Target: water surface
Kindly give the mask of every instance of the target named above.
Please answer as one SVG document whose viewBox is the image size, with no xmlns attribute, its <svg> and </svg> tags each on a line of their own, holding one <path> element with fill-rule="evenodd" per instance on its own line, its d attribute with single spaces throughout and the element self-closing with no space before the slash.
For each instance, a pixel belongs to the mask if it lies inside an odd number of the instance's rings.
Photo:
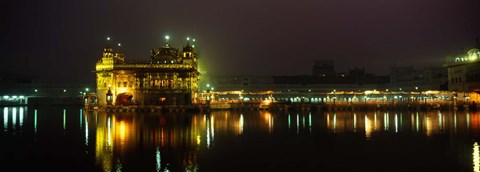
<svg viewBox="0 0 480 172">
<path fill-rule="evenodd" d="M 2 171 L 25 171 L 36 170 L 59 171 L 312 171 L 446 171 L 480 171 L 480 113 L 459 111 L 400 112 L 364 111 L 350 112 L 297 112 L 239 111 L 219 111 L 208 113 L 187 113 L 181 112 L 159 113 L 113 113 L 84 111 L 79 107 L 69 107 L 54 106 L 52 107 L 1 107 L 0 112 L 0 160 Z"/>
</svg>

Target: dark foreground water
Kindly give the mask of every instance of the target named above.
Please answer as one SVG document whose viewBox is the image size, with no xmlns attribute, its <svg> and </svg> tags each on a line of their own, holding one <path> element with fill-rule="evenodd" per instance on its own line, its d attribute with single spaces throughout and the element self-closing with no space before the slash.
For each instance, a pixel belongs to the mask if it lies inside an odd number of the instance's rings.
<svg viewBox="0 0 480 172">
<path fill-rule="evenodd" d="M 83 111 L 80 107 L 1 107 L 0 112 L 0 171 L 240 171 L 480 171 L 480 113 L 454 112 L 379 112 L 272 112 L 262 111 L 195 113 L 112 113 Z"/>
</svg>

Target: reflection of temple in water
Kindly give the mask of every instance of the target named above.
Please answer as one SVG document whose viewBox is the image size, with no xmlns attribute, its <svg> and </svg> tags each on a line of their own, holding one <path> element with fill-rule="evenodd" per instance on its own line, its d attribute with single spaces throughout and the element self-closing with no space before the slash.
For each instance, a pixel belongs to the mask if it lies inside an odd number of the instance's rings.
<svg viewBox="0 0 480 172">
<path fill-rule="evenodd" d="M 128 166 L 129 161 L 143 161 L 152 163 L 141 168 L 155 167 L 157 171 L 180 171 L 180 169 L 192 169 L 196 168 L 196 151 L 198 144 L 197 138 L 195 134 L 197 129 L 193 127 L 196 124 L 190 118 L 190 116 L 180 115 L 162 115 L 114 114 L 110 114 L 99 112 L 95 112 L 91 117 L 96 118 L 97 127 L 96 132 L 95 154 L 97 163 L 101 166 L 104 171 L 111 171 L 121 169 L 135 168 Z M 138 155 L 136 151 L 148 151 L 152 153 L 152 158 L 139 157 L 132 159 Z"/>
<path fill-rule="evenodd" d="M 96 128 L 95 155 L 97 164 L 101 167 L 103 171 L 127 170 L 134 167 L 129 167 L 129 161 L 145 161 L 140 163 L 146 163 L 146 167 L 139 167 L 144 168 L 155 167 L 157 171 L 185 171 L 185 169 L 193 171 L 198 170 L 197 154 L 200 148 L 207 150 L 214 147 L 215 137 L 221 135 L 240 135 L 243 131 L 243 114 L 234 114 L 222 112 L 215 112 L 208 114 L 195 115 L 195 114 L 160 114 L 117 113 L 95 112 L 85 112 L 87 123 L 96 124 Z M 138 156 L 138 151 L 144 151 L 151 152 L 152 156 L 147 158 L 145 157 L 132 158 Z"/>
</svg>

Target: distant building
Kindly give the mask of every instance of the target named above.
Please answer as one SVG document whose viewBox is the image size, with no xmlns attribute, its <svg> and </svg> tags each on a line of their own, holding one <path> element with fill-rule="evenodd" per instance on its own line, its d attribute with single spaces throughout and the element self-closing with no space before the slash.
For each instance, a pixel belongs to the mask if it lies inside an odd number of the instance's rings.
<svg viewBox="0 0 480 172">
<path fill-rule="evenodd" d="M 335 76 L 336 74 L 334 67 L 333 60 L 315 60 L 314 63 L 313 67 L 313 71 L 312 75 L 315 76 Z"/>
<path fill-rule="evenodd" d="M 88 84 L 70 84 L 48 83 L 41 83 L 35 82 L 34 77 L 20 75 L 9 72 L 0 72 L 0 106 L 5 105 L 39 105 L 41 104 L 46 105 L 58 104 L 66 105 L 71 104 L 82 105 L 82 96 L 87 92 L 94 91 L 87 88 L 89 88 Z"/>
<path fill-rule="evenodd" d="M 242 90 L 247 91 L 331 91 L 335 90 L 342 91 L 350 91 L 367 90 L 384 89 L 390 82 L 389 76 L 377 76 L 373 74 L 365 73 L 365 69 L 358 69 L 356 68 L 351 70 L 346 74 L 333 75 L 332 73 L 323 75 L 312 75 L 276 76 L 211 76 L 211 85 L 218 91 L 238 91 Z"/>
<path fill-rule="evenodd" d="M 477 38 L 477 47 L 469 50 L 461 52 L 452 56 L 446 57 L 446 62 L 444 65 L 448 70 L 448 89 L 452 91 L 460 91 L 467 92 L 476 91 L 480 90 L 480 45 Z"/>
<path fill-rule="evenodd" d="M 390 83 L 389 90 L 396 91 L 400 90 L 405 91 L 412 91 L 435 90 L 447 90 L 447 71 L 444 67 L 438 66 L 440 67 L 426 67 L 422 69 L 415 69 L 412 67 L 398 66 L 394 66 L 390 68 Z"/>
<path fill-rule="evenodd" d="M 171 47 L 167 39 L 165 45 L 157 49 L 151 49 L 151 60 L 131 62 L 126 61 L 124 54 L 118 49 L 115 53 L 109 44 L 103 50 L 102 58 L 96 63 L 96 71 L 98 103 L 102 105 L 185 105 L 192 104 L 198 88 L 198 78 L 199 74 L 197 64 L 197 55 L 194 50 L 194 46 L 189 43 L 180 51 L 177 48 Z"/>
</svg>

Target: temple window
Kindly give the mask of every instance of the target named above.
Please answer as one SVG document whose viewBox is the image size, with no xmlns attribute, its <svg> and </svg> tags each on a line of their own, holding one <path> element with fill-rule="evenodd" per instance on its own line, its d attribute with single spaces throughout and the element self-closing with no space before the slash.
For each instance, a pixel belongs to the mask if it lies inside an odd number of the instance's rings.
<svg viewBox="0 0 480 172">
<path fill-rule="evenodd" d="M 169 88 L 173 88 L 174 87 L 174 83 L 173 80 L 169 80 L 168 88 L 169 86 Z"/>
</svg>

